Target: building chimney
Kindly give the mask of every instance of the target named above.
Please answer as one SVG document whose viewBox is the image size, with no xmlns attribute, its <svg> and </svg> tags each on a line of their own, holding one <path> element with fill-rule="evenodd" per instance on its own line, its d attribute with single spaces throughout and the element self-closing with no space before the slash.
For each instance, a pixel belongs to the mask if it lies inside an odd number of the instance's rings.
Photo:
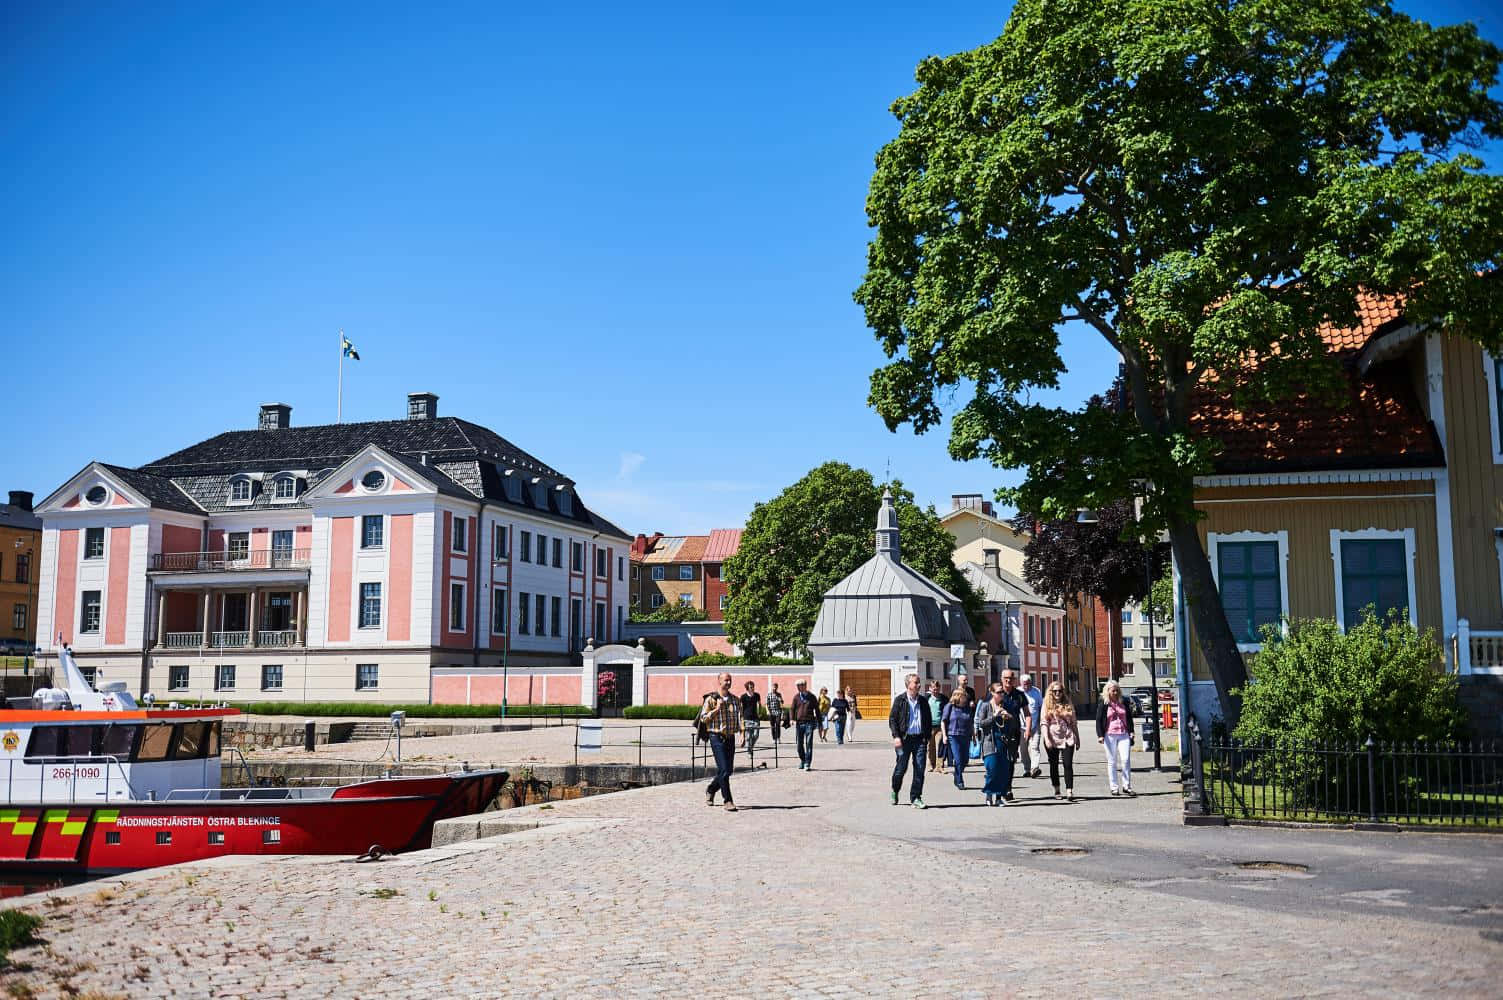
<svg viewBox="0 0 1503 1000">
<path fill-rule="evenodd" d="M 408 393 L 407 419 L 411 421 L 422 420 L 433 420 L 438 418 L 437 408 L 438 396 L 432 393 L 418 392 Z"/>
<path fill-rule="evenodd" d="M 258 429 L 263 431 L 285 429 L 290 428 L 290 419 L 291 407 L 283 403 L 262 403 L 259 410 Z"/>
<path fill-rule="evenodd" d="M 31 491 L 15 490 L 9 491 L 9 505 L 23 511 L 30 512 L 33 510 L 34 495 Z"/>
<path fill-rule="evenodd" d="M 985 548 L 983 552 L 985 572 L 995 577 L 1000 578 L 1000 571 L 999 558 L 1000 550 L 996 548 Z"/>
</svg>

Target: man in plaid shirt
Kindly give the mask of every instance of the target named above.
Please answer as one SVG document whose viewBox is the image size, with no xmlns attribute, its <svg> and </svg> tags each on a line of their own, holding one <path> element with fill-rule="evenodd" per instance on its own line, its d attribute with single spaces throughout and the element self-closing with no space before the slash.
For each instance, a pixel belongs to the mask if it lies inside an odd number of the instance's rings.
<svg viewBox="0 0 1503 1000">
<path fill-rule="evenodd" d="M 698 717 L 708 731 L 710 748 L 716 763 L 716 775 L 707 788 L 707 805 L 714 806 L 717 790 L 722 794 L 726 811 L 738 811 L 731 796 L 730 779 L 733 768 L 737 738 L 744 728 L 739 699 L 731 693 L 732 675 L 727 671 L 719 675 L 719 692 L 707 696 Z"/>
</svg>

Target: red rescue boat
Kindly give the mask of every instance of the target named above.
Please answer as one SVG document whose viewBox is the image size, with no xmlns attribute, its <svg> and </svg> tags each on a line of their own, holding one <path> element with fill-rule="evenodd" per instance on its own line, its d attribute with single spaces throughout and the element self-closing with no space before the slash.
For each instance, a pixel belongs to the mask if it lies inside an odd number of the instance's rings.
<svg viewBox="0 0 1503 1000">
<path fill-rule="evenodd" d="M 357 854 L 418 850 L 430 846 L 435 821 L 483 811 L 508 778 L 505 771 L 487 770 L 365 780 L 334 787 L 220 787 L 221 720 L 240 713 L 235 709 L 140 708 L 121 688 L 96 692 L 88 688 L 65 650 L 62 658 L 70 689 L 45 692 L 35 700 L 52 708 L 0 711 L 0 780 L 4 785 L 0 815 L 0 871 L 105 873 L 141 869 L 236 854 Z"/>
</svg>

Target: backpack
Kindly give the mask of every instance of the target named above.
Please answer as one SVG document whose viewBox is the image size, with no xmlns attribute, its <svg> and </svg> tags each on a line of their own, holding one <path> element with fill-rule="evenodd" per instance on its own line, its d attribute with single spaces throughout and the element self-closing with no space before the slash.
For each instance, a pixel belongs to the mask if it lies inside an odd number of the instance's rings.
<svg viewBox="0 0 1503 1000">
<path fill-rule="evenodd" d="M 707 742 L 710 736 L 706 714 L 707 708 L 711 708 L 710 702 L 714 701 L 714 708 L 718 708 L 718 697 L 712 694 L 706 697 L 702 703 L 699 711 L 693 721 L 697 740 L 701 742 Z"/>
</svg>

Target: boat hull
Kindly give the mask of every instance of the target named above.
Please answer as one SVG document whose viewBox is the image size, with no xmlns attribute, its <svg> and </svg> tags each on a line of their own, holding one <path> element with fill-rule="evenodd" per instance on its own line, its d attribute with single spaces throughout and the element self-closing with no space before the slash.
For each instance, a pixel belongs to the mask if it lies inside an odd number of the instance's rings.
<svg viewBox="0 0 1503 1000">
<path fill-rule="evenodd" d="M 204 801 L 125 802 L 99 806 L 75 804 L 14 804 L 0 808 L 0 871 L 120 872 L 210 859 L 228 855 L 285 855 L 289 854 L 362 855 L 375 846 L 391 853 L 431 847 L 433 824 L 439 820 L 483 811 L 508 778 L 503 771 L 478 771 L 429 776 L 383 779 L 342 786 L 331 797 L 274 799 L 240 798 Z"/>
</svg>

